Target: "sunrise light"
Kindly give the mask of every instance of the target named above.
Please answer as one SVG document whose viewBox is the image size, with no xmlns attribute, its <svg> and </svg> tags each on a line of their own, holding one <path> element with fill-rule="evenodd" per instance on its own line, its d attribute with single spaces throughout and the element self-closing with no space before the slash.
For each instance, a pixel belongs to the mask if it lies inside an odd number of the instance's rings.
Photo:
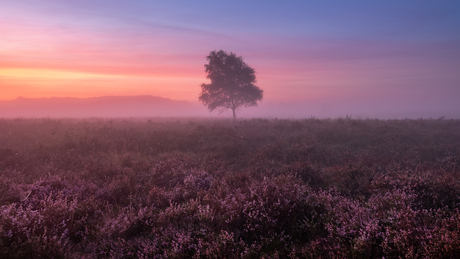
<svg viewBox="0 0 460 259">
<path fill-rule="evenodd" d="M 210 51 L 222 49 L 240 55 L 256 71 L 257 85 L 265 91 L 261 106 L 290 102 L 295 107 L 310 103 L 317 108 L 339 103 L 338 110 L 350 113 L 373 110 L 368 103 L 379 103 L 382 111 L 409 107 L 413 109 L 444 110 L 459 106 L 455 97 L 460 97 L 460 58 L 458 49 L 460 21 L 460 6 L 453 2 L 441 4 L 425 2 L 357 3 L 335 2 L 331 5 L 320 3 L 284 3 L 272 1 L 257 4 L 234 1 L 226 3 L 159 3 L 148 1 L 97 1 L 42 1 L 22 0 L 2 3 L 0 34 L 0 100 L 12 100 L 20 96 L 39 98 L 149 95 L 197 103 L 201 84 L 207 82 L 204 70 L 205 58 Z M 226 16 L 220 13 L 226 9 Z"/>
</svg>

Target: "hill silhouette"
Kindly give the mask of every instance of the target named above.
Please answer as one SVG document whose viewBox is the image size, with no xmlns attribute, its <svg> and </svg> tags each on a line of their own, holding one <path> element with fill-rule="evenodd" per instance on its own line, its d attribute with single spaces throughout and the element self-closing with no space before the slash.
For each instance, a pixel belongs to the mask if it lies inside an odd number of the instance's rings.
<svg viewBox="0 0 460 259">
<path fill-rule="evenodd" d="M 0 101 L 0 117 L 6 118 L 19 117 L 49 117 L 60 118 L 69 117 L 73 118 L 94 117 L 141 117 L 164 116 L 172 116 L 176 117 L 187 116 L 201 116 L 209 114 L 203 106 L 186 101 L 173 100 L 166 98 L 145 95 L 143 96 L 109 96 L 86 98 L 78 98 L 68 97 L 60 98 L 56 97 L 48 98 L 29 98 L 19 97 L 13 100 Z"/>
</svg>

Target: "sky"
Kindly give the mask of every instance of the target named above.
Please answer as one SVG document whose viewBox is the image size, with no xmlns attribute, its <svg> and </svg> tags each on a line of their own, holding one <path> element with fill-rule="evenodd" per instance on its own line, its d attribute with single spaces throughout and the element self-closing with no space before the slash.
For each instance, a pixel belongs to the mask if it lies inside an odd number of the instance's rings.
<svg viewBox="0 0 460 259">
<path fill-rule="evenodd" d="M 259 105 L 274 116 L 284 107 L 293 113 L 308 109 L 303 115 L 313 116 L 317 114 L 369 116 L 408 116 L 412 114 L 432 116 L 445 115 L 460 118 L 460 1 L 389 0 L 385 1 L 211 1 L 89 0 L 0 0 L 0 100 L 11 100 L 20 96 L 30 98 L 120 96 L 149 95 L 198 103 L 201 83 L 209 83 L 205 77 L 204 66 L 208 52 L 219 49 L 235 53 L 256 70 L 257 84 L 264 92 L 264 99 Z M 261 116 L 251 107 L 246 113 Z"/>
</svg>

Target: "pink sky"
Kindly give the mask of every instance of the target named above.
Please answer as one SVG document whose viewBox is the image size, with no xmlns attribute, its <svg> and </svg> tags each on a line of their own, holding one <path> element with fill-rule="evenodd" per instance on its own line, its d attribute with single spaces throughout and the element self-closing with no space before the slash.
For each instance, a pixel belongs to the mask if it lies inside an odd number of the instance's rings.
<svg viewBox="0 0 460 259">
<path fill-rule="evenodd" d="M 404 3 L 390 1 L 384 5 L 360 1 L 348 4 L 337 1 L 321 4 L 267 2 L 261 6 L 244 2 L 220 3 L 199 2 L 192 4 L 173 1 L 161 4 L 148 1 L 97 1 L 45 1 L 21 0 L 2 3 L 0 16 L 0 100 L 10 100 L 19 97 L 86 97 L 128 95 L 151 95 L 197 103 L 201 84 L 206 82 L 204 70 L 205 58 L 210 51 L 221 49 L 242 56 L 246 62 L 256 70 L 257 85 L 264 90 L 264 103 L 343 103 L 365 108 L 378 102 L 384 109 L 396 106 L 417 108 L 429 105 L 434 109 L 460 110 L 460 105 L 455 106 L 460 96 L 460 5 L 453 2 L 442 5 L 431 2 L 408 1 Z M 219 14 L 221 8 L 226 10 L 225 15 Z"/>
</svg>

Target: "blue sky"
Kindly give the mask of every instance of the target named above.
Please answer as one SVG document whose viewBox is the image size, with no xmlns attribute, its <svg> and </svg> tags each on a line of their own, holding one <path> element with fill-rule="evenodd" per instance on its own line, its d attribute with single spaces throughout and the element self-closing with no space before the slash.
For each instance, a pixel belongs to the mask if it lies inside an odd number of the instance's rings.
<svg viewBox="0 0 460 259">
<path fill-rule="evenodd" d="M 371 108 L 369 104 L 379 103 L 379 112 L 404 110 L 437 111 L 451 114 L 460 111 L 460 43 L 460 2 L 456 1 L 185 1 L 52 1 L 0 0 L 0 96 L 2 100 L 13 99 L 18 96 L 33 97 L 71 96 L 84 97 L 107 95 L 153 95 L 176 99 L 198 102 L 199 85 L 206 81 L 204 71 L 205 57 L 210 51 L 221 49 L 243 56 L 244 60 L 255 69 L 259 86 L 266 92 L 261 106 L 282 103 L 318 105 L 312 108 L 340 104 L 338 110 L 353 113 Z"/>
</svg>

